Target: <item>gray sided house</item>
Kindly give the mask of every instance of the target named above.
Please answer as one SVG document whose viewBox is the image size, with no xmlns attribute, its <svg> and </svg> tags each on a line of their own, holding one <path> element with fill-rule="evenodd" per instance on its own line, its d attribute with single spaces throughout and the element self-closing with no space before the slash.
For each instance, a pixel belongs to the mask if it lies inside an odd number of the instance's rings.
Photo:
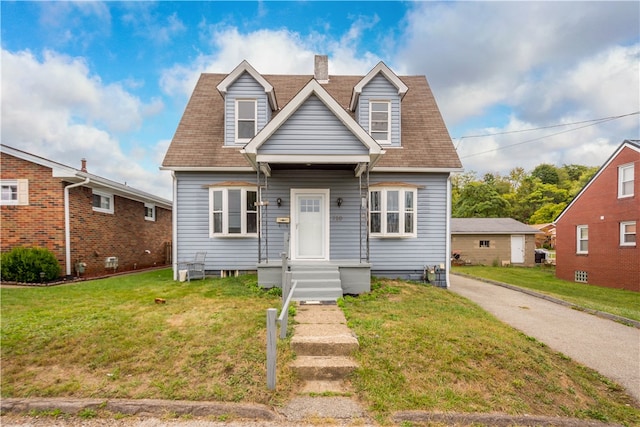
<svg viewBox="0 0 640 427">
<path fill-rule="evenodd" d="M 511 218 L 452 218 L 451 223 L 451 246 L 454 258 L 464 264 L 497 265 L 506 265 L 535 266 L 535 242 L 536 234 L 543 234 L 537 229 L 529 226 Z"/>
<path fill-rule="evenodd" d="M 398 77 L 382 61 L 365 76 L 329 76 L 327 56 L 316 56 L 315 75 L 261 75 L 245 60 L 229 74 L 201 74 L 161 167 L 174 173 L 174 261 L 193 259 L 196 252 L 207 251 L 205 268 L 208 274 L 223 275 L 257 271 L 259 284 L 264 287 L 281 286 L 281 253 L 285 253 L 299 288 L 296 299 L 334 299 L 344 294 L 357 294 L 370 291 L 370 275 L 420 279 L 426 266 L 449 266 L 449 239 L 450 173 L 462 168 L 426 79 L 422 76 Z"/>
</svg>

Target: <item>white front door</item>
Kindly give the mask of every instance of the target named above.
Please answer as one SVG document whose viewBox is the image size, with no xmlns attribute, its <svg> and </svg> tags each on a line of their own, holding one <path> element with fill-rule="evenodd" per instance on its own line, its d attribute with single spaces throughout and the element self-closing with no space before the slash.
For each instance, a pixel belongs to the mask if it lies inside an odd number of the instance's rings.
<svg viewBox="0 0 640 427">
<path fill-rule="evenodd" d="M 511 264 L 518 263 L 524 263 L 524 246 L 525 248 L 524 239 L 524 235 L 511 235 Z"/>
<path fill-rule="evenodd" d="M 329 189 L 291 189 L 292 210 L 291 233 L 292 237 L 292 258 L 300 260 L 328 260 L 329 236 L 329 215 L 328 211 Z"/>
</svg>

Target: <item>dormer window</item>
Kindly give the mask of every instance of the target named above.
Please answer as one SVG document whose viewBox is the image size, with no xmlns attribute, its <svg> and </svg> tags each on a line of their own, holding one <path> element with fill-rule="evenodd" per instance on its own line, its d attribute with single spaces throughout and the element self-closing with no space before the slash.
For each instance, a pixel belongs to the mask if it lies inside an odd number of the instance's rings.
<svg viewBox="0 0 640 427">
<path fill-rule="evenodd" d="M 256 121 L 257 113 L 257 101 L 254 99 L 238 99 L 236 102 L 236 142 L 247 142 L 256 135 L 257 119 Z"/>
<path fill-rule="evenodd" d="M 369 113 L 370 132 L 371 136 L 379 143 L 390 143 L 390 127 L 389 123 L 390 113 L 390 107 L 391 103 L 388 101 L 370 101 L 370 115 Z"/>
</svg>

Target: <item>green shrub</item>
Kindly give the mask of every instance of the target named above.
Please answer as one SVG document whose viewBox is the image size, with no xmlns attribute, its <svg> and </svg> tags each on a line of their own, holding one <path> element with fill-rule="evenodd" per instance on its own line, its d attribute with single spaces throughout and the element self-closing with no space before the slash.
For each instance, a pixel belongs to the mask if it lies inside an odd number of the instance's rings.
<svg viewBox="0 0 640 427">
<path fill-rule="evenodd" d="M 0 260 L 0 275 L 2 280 L 7 281 L 13 281 L 31 283 L 36 283 L 42 281 L 50 281 L 59 278 L 61 274 L 61 268 L 59 263 L 54 254 L 49 250 L 45 248 L 34 247 L 30 248 L 24 247 L 15 247 L 10 251 L 2 254 Z M 41 272 L 45 275 L 41 278 Z"/>
</svg>

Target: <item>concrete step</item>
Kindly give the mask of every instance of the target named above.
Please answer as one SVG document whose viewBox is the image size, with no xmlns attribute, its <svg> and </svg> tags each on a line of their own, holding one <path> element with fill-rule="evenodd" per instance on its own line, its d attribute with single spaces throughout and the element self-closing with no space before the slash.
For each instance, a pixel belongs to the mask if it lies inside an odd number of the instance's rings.
<svg viewBox="0 0 640 427">
<path fill-rule="evenodd" d="M 297 301 L 336 301 L 343 296 L 341 287 L 321 287 L 309 288 L 305 287 L 299 288 L 298 285 L 295 290 L 293 295 L 292 300 Z"/>
<path fill-rule="evenodd" d="M 338 380 L 343 379 L 359 366 L 352 358 L 341 356 L 298 356 L 291 365 L 292 368 L 300 378 L 307 381 L 328 380 Z"/>
<path fill-rule="evenodd" d="M 322 356 L 348 356 L 358 349 L 358 341 L 349 328 L 344 324 L 297 324 L 291 342 L 291 347 L 297 355 Z"/>
<path fill-rule="evenodd" d="M 340 273 L 338 269 L 334 268 L 335 269 L 317 270 L 308 270 L 292 271 L 292 280 L 296 280 L 300 281 L 307 280 L 340 280 Z"/>
</svg>

